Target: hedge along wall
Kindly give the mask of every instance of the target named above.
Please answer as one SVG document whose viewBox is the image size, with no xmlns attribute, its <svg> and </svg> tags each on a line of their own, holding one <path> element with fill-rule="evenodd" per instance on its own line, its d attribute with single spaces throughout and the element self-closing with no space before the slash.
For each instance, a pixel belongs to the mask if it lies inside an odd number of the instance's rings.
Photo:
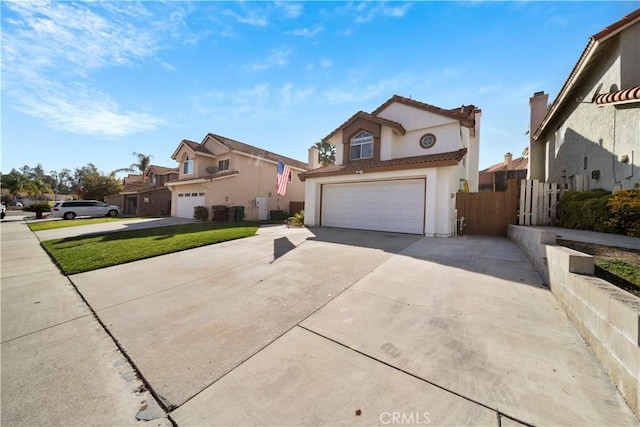
<svg viewBox="0 0 640 427">
<path fill-rule="evenodd" d="M 560 201 L 560 227 L 580 229 L 620 234 L 640 237 L 640 186 L 636 185 L 633 190 L 617 190 L 612 193 L 602 189 L 598 189 L 582 192 L 567 192 Z"/>
</svg>

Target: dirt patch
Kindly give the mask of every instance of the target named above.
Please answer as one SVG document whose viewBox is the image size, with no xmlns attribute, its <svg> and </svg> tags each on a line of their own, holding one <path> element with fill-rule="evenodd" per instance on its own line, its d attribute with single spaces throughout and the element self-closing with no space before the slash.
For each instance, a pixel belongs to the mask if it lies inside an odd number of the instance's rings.
<svg viewBox="0 0 640 427">
<path fill-rule="evenodd" d="M 596 265 L 602 264 L 602 261 L 621 261 L 629 265 L 636 273 L 640 272 L 640 250 L 629 249 L 625 248 L 608 246 L 592 243 L 577 242 L 568 240 L 558 239 L 557 244 L 594 256 Z M 612 272 L 596 267 L 596 276 L 604 279 L 619 287 L 640 297 L 640 286 Z"/>
</svg>

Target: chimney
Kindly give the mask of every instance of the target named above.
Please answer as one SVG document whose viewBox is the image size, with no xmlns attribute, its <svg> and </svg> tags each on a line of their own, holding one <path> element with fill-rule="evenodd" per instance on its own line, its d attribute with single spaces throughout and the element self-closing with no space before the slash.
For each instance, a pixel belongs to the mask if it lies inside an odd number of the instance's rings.
<svg viewBox="0 0 640 427">
<path fill-rule="evenodd" d="M 504 162 L 506 166 L 506 170 L 512 170 L 513 166 L 512 163 L 512 153 L 508 152 L 504 155 L 505 160 Z"/>
<path fill-rule="evenodd" d="M 534 96 L 530 98 L 530 136 L 531 138 L 538 128 L 547 112 L 548 106 L 548 94 L 545 94 L 544 91 L 534 92 Z"/>
<path fill-rule="evenodd" d="M 309 170 L 317 169 L 319 166 L 319 149 L 314 145 L 315 146 L 311 146 L 308 150 L 308 166 Z"/>
<path fill-rule="evenodd" d="M 535 93 L 530 99 L 530 112 L 529 135 L 529 162 L 527 175 L 527 179 L 537 179 L 542 181 L 546 181 L 545 172 L 545 158 L 546 154 L 545 149 L 545 144 L 539 141 L 535 141 L 533 137 L 545 116 L 548 109 L 548 95 L 541 91 Z"/>
</svg>

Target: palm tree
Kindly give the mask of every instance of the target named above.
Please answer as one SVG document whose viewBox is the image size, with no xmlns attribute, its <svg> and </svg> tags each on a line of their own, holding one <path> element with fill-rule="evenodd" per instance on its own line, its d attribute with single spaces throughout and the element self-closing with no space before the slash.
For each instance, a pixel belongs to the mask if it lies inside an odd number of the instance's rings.
<svg viewBox="0 0 640 427">
<path fill-rule="evenodd" d="M 123 168 L 115 170 L 114 173 L 122 172 L 126 172 L 143 174 L 150 165 L 150 162 L 153 157 L 152 155 L 147 155 L 133 151 L 133 155 L 137 157 L 138 161 L 137 163 L 133 163 L 127 168 Z"/>
<path fill-rule="evenodd" d="M 323 140 L 319 141 L 314 144 L 319 150 L 319 162 L 320 166 L 327 166 L 335 164 L 335 147 L 323 139 Z"/>
</svg>

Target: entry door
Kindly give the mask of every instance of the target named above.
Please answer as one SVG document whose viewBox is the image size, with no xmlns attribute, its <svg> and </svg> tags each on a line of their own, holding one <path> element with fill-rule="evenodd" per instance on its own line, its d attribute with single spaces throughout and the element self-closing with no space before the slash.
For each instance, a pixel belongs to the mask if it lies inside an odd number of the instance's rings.
<svg viewBox="0 0 640 427">
<path fill-rule="evenodd" d="M 257 197 L 256 199 L 256 203 L 258 207 L 258 219 L 261 220 L 267 220 L 268 218 L 268 211 L 267 198 L 265 197 Z"/>
</svg>

